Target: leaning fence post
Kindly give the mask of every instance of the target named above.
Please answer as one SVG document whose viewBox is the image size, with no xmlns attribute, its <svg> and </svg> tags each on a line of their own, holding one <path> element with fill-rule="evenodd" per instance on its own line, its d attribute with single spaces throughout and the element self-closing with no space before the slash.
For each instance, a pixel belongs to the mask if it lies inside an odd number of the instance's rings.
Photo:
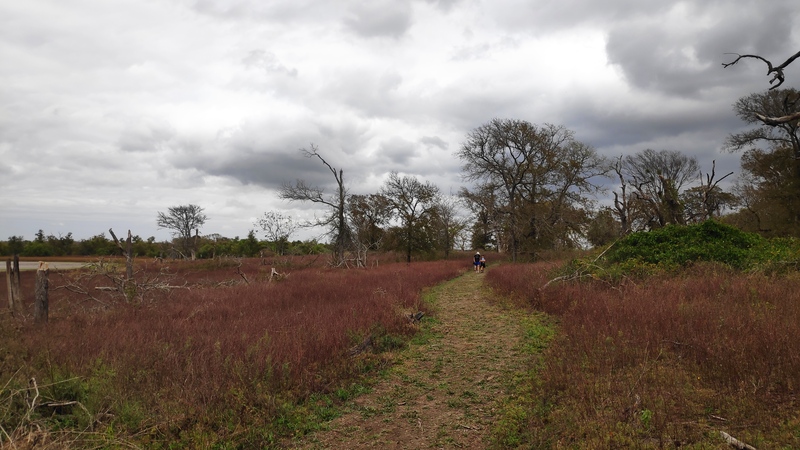
<svg viewBox="0 0 800 450">
<path fill-rule="evenodd" d="M 48 264 L 45 262 L 40 262 L 36 277 L 35 297 L 36 296 L 34 311 L 34 318 L 36 322 L 45 323 L 48 321 L 48 311 L 49 307 L 48 300 L 48 292 L 49 282 L 48 278 L 49 272 Z"/>
</svg>

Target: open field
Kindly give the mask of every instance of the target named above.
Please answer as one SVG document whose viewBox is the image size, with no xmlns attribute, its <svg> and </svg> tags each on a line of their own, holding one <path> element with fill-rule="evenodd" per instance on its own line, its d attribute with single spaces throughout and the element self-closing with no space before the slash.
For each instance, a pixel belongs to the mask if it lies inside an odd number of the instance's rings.
<svg viewBox="0 0 800 450">
<path fill-rule="evenodd" d="M 760 449 L 800 449 L 800 410 L 797 397 L 800 378 L 800 277 L 795 273 L 781 277 L 739 272 L 718 264 L 697 264 L 682 272 L 612 285 L 598 280 L 551 285 L 541 292 L 540 288 L 554 275 L 541 266 L 505 265 L 491 271 L 486 278 L 496 291 L 516 298 L 522 307 L 532 306 L 553 316 L 559 322 L 559 333 L 547 351 L 541 373 L 528 381 L 529 392 L 525 415 L 528 446 L 535 448 L 724 448 L 721 431 Z"/>
<path fill-rule="evenodd" d="M 221 261 L 141 263 L 137 277 L 163 281 L 174 287 L 146 295 L 92 294 L 55 289 L 50 324 L 35 327 L 25 313 L 0 316 L 4 352 L 0 357 L 0 378 L 6 386 L 0 392 L 0 435 L 20 448 L 341 448 L 404 447 L 503 448 L 730 448 L 722 432 L 760 449 L 800 449 L 800 413 L 796 392 L 800 381 L 800 279 L 795 272 L 780 276 L 740 272 L 715 263 L 697 263 L 684 270 L 613 284 L 600 279 L 546 285 L 560 263 L 496 264 L 485 274 L 466 273 L 464 260 L 407 264 L 384 262 L 369 270 L 332 270 L 314 261 Z M 108 284 L 111 265 L 100 271 L 67 271 L 53 281 L 57 287 L 78 279 L 88 287 Z M 290 276 L 270 281 L 272 267 Z M 33 273 L 22 273 L 23 287 L 32 285 Z M 415 312 L 425 313 L 421 324 L 408 319 Z"/>
<path fill-rule="evenodd" d="M 140 262 L 136 268 L 137 283 L 114 291 L 114 281 L 123 268 L 117 263 L 105 263 L 86 270 L 51 273 L 50 321 L 45 327 L 31 323 L 30 302 L 34 273 L 22 272 L 22 291 L 28 293 L 26 308 L 11 317 L 5 310 L 2 320 L 3 355 L 0 361 L 0 378 L 5 386 L 0 394 L 0 418 L 5 436 L 17 442 L 37 442 L 36 448 L 78 448 L 129 443 L 150 448 L 201 448 L 224 445 L 268 447 L 284 436 L 318 426 L 326 410 L 306 404 L 313 395 L 343 394 L 362 378 L 386 365 L 381 353 L 402 344 L 416 329 L 408 315 L 426 310 L 422 297 L 423 290 L 466 271 L 465 261 L 422 262 L 408 265 L 385 262 L 371 269 L 347 270 L 325 268 L 324 261 L 283 259 L 266 266 L 262 260 Z M 271 278 L 271 269 L 277 267 L 283 277 Z M 157 286 L 144 294 L 126 289 L 141 289 Z M 38 400 L 30 404 L 34 390 Z"/>
</svg>

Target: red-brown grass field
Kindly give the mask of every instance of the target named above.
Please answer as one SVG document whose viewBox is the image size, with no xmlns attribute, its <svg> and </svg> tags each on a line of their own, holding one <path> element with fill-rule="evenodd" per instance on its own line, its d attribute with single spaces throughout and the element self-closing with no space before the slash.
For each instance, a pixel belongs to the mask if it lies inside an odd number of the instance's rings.
<svg viewBox="0 0 800 450">
<path fill-rule="evenodd" d="M 224 447 L 261 448 L 321 422 L 326 405 L 314 403 L 312 394 L 347 397 L 363 375 L 381 368 L 380 351 L 397 345 L 416 330 L 407 315 L 427 310 L 421 295 L 426 288 L 453 278 L 470 268 L 466 259 L 432 262 L 398 263 L 394 255 L 386 255 L 367 269 L 335 269 L 327 267 L 327 257 L 283 258 L 273 260 L 151 261 L 137 262 L 135 277 L 141 284 L 126 294 L 93 288 L 112 285 L 124 272 L 124 260 L 105 261 L 101 268 L 49 273 L 49 323 L 35 325 L 31 316 L 36 271 L 22 271 L 21 284 L 25 309 L 12 316 L 3 310 L 0 379 L 4 385 L 0 400 L 0 442 L 12 442 L 18 448 L 50 446 L 56 448 L 116 446 L 128 441 L 149 448 L 187 448 Z M 270 276 L 273 266 L 281 274 L 286 277 Z M 30 397 L 40 395 L 33 407 Z M 5 290 L 0 301 L 7 306 Z M 47 422 L 48 432 L 38 424 Z M 366 349 L 358 358 L 351 355 Z"/>
<path fill-rule="evenodd" d="M 530 305 L 547 313 L 556 319 L 558 331 L 530 384 L 526 430 L 530 448 L 729 448 L 719 436 L 722 431 L 758 449 L 800 449 L 800 409 L 796 399 L 800 382 L 800 275 L 774 277 L 736 272 L 719 265 L 699 264 L 676 275 L 667 275 L 611 286 L 599 280 L 551 285 L 540 291 L 552 275 L 553 264 L 533 265 L 507 265 L 491 270 L 486 278 L 495 291 L 512 297 L 523 307 Z"/>
<path fill-rule="evenodd" d="M 94 288 L 114 286 L 125 269 L 120 258 L 80 271 L 50 272 L 50 315 L 48 324 L 34 324 L 31 307 L 36 272 L 22 272 L 25 309 L 12 315 L 4 308 L 0 319 L 0 442 L 18 448 L 278 448 L 286 439 L 312 431 L 336 414 L 335 406 L 365 390 L 374 377 L 391 363 L 384 351 L 399 347 L 419 329 L 408 314 L 428 311 L 426 289 L 470 270 L 469 256 L 447 261 L 402 263 L 397 255 L 382 255 L 366 269 L 329 268 L 325 257 L 193 261 L 137 261 L 135 278 L 139 284 L 112 291 Z M 800 449 L 800 410 L 796 399 L 800 376 L 800 277 L 797 273 L 774 276 L 737 271 L 716 264 L 699 263 L 675 272 L 612 284 L 599 279 L 548 284 L 562 263 L 509 264 L 491 265 L 484 277 L 495 293 L 518 308 L 546 313 L 547 325 L 556 330 L 543 354 L 531 353 L 527 377 L 518 384 L 512 421 L 501 417 L 507 436 L 493 440 L 502 448 L 732 448 L 721 432 L 759 449 Z M 5 308 L 8 294 L 2 290 L 0 301 Z"/>
</svg>

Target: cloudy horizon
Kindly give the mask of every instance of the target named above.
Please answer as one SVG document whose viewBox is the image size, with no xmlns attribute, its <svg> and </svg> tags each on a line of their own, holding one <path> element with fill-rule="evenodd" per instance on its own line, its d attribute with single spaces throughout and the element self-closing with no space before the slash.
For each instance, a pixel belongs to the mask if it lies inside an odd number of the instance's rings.
<svg viewBox="0 0 800 450">
<path fill-rule="evenodd" d="M 20 235 L 32 240 L 36 231 L 85 239 L 109 230 L 165 240 L 171 233 L 157 228 L 156 213 L 177 205 L 198 204 L 209 217 L 201 233 L 243 238 L 266 211 L 279 211 L 302 221 L 320 213 L 313 205 L 280 200 L 279 186 L 301 179 L 330 189 L 333 179 L 325 166 L 297 151 L 313 144 L 333 167 L 342 168 L 351 193 L 375 193 L 391 171 L 417 176 L 452 194 L 464 185 L 456 152 L 469 131 L 497 117 L 563 125 L 604 156 L 615 157 L 647 149 L 680 151 L 696 158 L 705 172 L 716 159 L 716 173 L 739 172 L 739 155 L 720 151 L 727 136 L 746 128 L 731 109 L 737 99 L 770 87 L 764 64 L 751 59 L 724 70 L 733 53 L 754 53 L 778 63 L 800 50 L 800 10 L 794 1 L 735 1 L 533 0 L 392 0 L 323 2 L 318 0 L 249 0 L 79 1 L 32 0 L 0 4 L 0 180 L 0 239 Z M 798 86 L 800 63 L 788 68 L 786 87 Z"/>
</svg>

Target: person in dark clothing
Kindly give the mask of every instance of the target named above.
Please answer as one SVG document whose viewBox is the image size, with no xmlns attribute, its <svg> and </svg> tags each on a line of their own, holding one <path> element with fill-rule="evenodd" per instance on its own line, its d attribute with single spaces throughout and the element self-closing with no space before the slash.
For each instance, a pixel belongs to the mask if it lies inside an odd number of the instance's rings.
<svg viewBox="0 0 800 450">
<path fill-rule="evenodd" d="M 479 252 L 476 252 L 475 256 L 474 254 L 474 259 L 473 263 L 474 267 L 474 271 L 477 273 L 479 271 L 481 256 Z"/>
<path fill-rule="evenodd" d="M 482 255 L 480 258 L 480 265 L 479 272 L 483 273 L 486 267 L 486 261 L 485 256 Z"/>
</svg>

